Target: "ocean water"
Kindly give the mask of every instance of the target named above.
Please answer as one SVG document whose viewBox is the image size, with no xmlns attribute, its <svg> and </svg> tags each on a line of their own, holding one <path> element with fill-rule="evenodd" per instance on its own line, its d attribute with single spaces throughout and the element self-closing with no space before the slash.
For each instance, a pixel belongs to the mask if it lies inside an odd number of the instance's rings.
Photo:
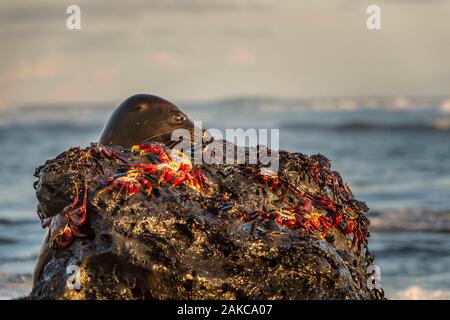
<svg viewBox="0 0 450 320">
<path fill-rule="evenodd" d="M 381 268 L 382 284 L 389 298 L 450 299 L 450 114 L 446 114 L 434 105 L 398 110 L 387 105 L 376 109 L 356 108 L 334 111 L 332 107 L 319 110 L 305 106 L 301 101 L 251 98 L 198 103 L 179 103 L 191 119 L 203 121 L 203 128 L 280 128 L 280 145 L 282 149 L 310 154 L 321 153 L 332 160 L 332 165 L 352 187 L 358 199 L 366 201 L 371 209 L 369 216 L 372 220 L 371 236 L 369 246 L 375 255 L 375 261 Z M 114 104 L 32 106 L 0 111 L 0 298 L 13 298 L 26 294 L 30 288 L 31 274 L 44 232 L 41 228 L 35 212 L 36 202 L 33 186 L 35 168 L 72 146 L 85 146 L 97 140 L 105 122 L 114 108 Z"/>
</svg>

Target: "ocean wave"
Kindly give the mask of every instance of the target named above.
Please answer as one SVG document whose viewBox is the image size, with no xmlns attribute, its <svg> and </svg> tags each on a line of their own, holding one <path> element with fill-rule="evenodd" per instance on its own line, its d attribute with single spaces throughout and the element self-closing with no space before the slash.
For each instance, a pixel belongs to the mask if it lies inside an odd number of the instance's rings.
<svg viewBox="0 0 450 320">
<path fill-rule="evenodd" d="M 1 237 L 0 238 L 0 245 L 9 245 L 13 244 L 18 243 L 18 240 L 9 238 Z"/>
<path fill-rule="evenodd" d="M 378 110 L 383 111 L 403 112 L 414 111 L 433 111 L 442 114 L 450 114 L 450 97 L 407 97 L 403 98 L 395 97 L 293 97 L 258 96 L 236 96 L 207 100 L 189 100 L 179 101 L 179 105 L 184 109 L 204 109 L 208 110 L 221 109 L 231 109 L 235 108 L 258 111 L 262 113 L 295 112 L 341 112 L 368 111 Z M 60 110 L 104 110 L 108 111 L 113 109 L 121 102 L 117 101 L 106 101 L 102 102 L 94 102 L 31 104 L 23 105 L 9 106 L 0 103 L 0 114 L 8 114 L 16 112 L 33 112 L 37 110 L 41 110 L 47 112 L 52 112 Z"/>
<path fill-rule="evenodd" d="M 6 300 L 18 298 L 28 295 L 31 290 L 32 286 L 32 274 L 13 274 L 0 272 L 0 300 Z"/>
<path fill-rule="evenodd" d="M 0 226 L 4 225 L 5 226 L 17 225 L 34 224 L 36 223 L 36 219 L 14 219 L 0 218 Z"/>
<path fill-rule="evenodd" d="M 433 121 L 421 123 L 404 123 L 392 124 L 379 122 L 359 121 L 338 124 L 322 123 L 305 123 L 301 122 L 285 123 L 280 123 L 280 128 L 298 130 L 303 130 L 307 129 L 310 130 L 314 129 L 321 130 L 348 131 L 366 131 L 371 130 L 394 131 L 435 131 L 450 132 L 450 119 L 442 119 Z"/>
<path fill-rule="evenodd" d="M 444 211 L 434 211 L 418 209 L 405 209 L 401 210 L 393 210 L 369 212 L 370 226 L 370 230 L 377 232 L 429 232 L 450 233 L 450 212 Z"/>
<path fill-rule="evenodd" d="M 445 96 L 439 97 L 396 97 L 392 96 L 376 97 L 295 97 L 254 96 L 239 96 L 207 101 L 187 101 L 183 103 L 186 105 L 200 107 L 224 107 L 229 108 L 246 106 L 247 107 L 258 107 L 261 112 L 286 111 L 295 111 L 299 110 L 306 111 L 342 111 L 342 112 L 362 110 L 414 111 L 419 110 L 434 110 L 443 114 L 449 113 L 450 107 L 450 98 Z"/>
<path fill-rule="evenodd" d="M 0 255 L 0 263 L 2 264 L 6 263 L 23 262 L 36 261 L 37 257 L 38 257 L 37 253 L 30 253 L 22 256 L 10 257 L 1 257 Z"/>
<path fill-rule="evenodd" d="M 390 299 L 397 300 L 450 300 L 450 290 L 430 290 L 422 288 L 418 286 L 411 286 L 399 291 L 394 292 L 391 296 L 387 297 Z"/>
</svg>

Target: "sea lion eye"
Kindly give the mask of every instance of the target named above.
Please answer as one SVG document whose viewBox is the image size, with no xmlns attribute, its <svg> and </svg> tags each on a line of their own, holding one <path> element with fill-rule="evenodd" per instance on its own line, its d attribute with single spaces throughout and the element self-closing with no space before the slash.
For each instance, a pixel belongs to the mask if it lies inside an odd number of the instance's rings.
<svg viewBox="0 0 450 320">
<path fill-rule="evenodd" d="M 185 121 L 186 120 L 186 116 L 182 115 L 184 114 L 178 113 L 174 113 L 172 116 L 172 118 L 173 122 L 177 123 L 181 123 Z"/>
</svg>

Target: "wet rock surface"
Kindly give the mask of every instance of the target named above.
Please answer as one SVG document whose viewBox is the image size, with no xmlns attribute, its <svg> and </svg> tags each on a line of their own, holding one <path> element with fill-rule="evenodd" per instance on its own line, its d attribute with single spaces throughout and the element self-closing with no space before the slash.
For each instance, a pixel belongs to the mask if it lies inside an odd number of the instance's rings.
<svg viewBox="0 0 450 320">
<path fill-rule="evenodd" d="M 354 198 L 349 187 L 341 180 L 338 173 L 330 170 L 330 162 L 320 155 L 310 157 L 297 153 L 280 152 L 280 173 L 276 176 L 261 175 L 259 165 L 203 164 L 185 168 L 168 160 L 174 158 L 164 146 L 155 144 L 169 159 L 154 151 L 145 153 L 96 145 L 83 149 L 74 147 L 36 170 L 36 190 L 41 220 L 50 232 L 38 262 L 35 283 L 29 299 L 378 299 L 383 297 L 382 290 L 368 289 L 369 275 L 366 270 L 374 260 L 367 247 L 368 221 L 364 214 L 369 208 Z M 83 210 L 76 210 L 82 203 L 86 191 L 86 219 L 82 221 Z M 66 284 L 75 279 L 75 287 Z M 151 165 L 159 166 L 152 173 Z M 72 228 L 69 238 L 66 227 Z M 165 171 L 168 165 L 172 172 Z"/>
</svg>

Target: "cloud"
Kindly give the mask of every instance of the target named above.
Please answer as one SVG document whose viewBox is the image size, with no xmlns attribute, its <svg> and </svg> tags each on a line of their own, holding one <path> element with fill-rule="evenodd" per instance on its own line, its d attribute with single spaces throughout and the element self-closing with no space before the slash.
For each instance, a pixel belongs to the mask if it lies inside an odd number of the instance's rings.
<svg viewBox="0 0 450 320">
<path fill-rule="evenodd" d="M 264 39 L 266 39 L 270 37 L 270 29 L 265 26 L 255 26 L 251 27 L 237 26 L 225 26 L 223 30 L 223 34 L 230 37 L 234 38 L 255 39 L 259 38 Z"/>
<path fill-rule="evenodd" d="M 155 51 L 150 53 L 149 58 L 150 62 L 155 65 L 160 66 L 172 68 L 178 68 L 183 66 L 184 64 L 182 60 L 179 55 L 171 51 L 159 50 L 160 51 Z"/>
<path fill-rule="evenodd" d="M 108 83 L 110 84 L 114 82 L 115 83 L 119 80 L 121 72 L 119 66 L 113 66 L 107 65 L 109 66 L 98 66 L 94 68 L 91 72 L 91 79 L 97 83 Z"/>
<path fill-rule="evenodd" d="M 450 99 L 445 99 L 447 100 L 442 101 L 440 108 L 441 113 L 446 114 L 450 114 Z"/>
<path fill-rule="evenodd" d="M 446 95 L 450 86 L 450 43 L 448 35 L 448 18 L 450 4 L 443 1 L 414 1 L 414 6 L 405 0 L 397 0 L 395 5 L 385 0 L 379 4 L 383 6 L 383 29 L 379 32 L 369 32 L 366 27 L 366 1 L 340 0 L 299 1 L 285 0 L 274 2 L 270 0 L 131 0 L 122 2 L 79 0 L 75 2 L 82 10 L 82 31 L 72 32 L 65 27 L 66 7 L 74 2 L 70 0 L 44 0 L 38 1 L 16 0 L 12 1 L 0 1 L 0 42 L 3 46 L 0 62 L 0 96 L 8 105 L 35 102 L 39 103 L 58 99 L 78 100 L 105 99 L 138 91 L 153 90 L 174 99 L 209 99 L 243 95 L 306 96 L 391 95 Z"/>
<path fill-rule="evenodd" d="M 0 81 L 5 82 L 12 82 L 32 80 L 46 80 L 57 77 L 67 72 L 70 68 L 70 62 L 67 58 L 60 56 L 48 55 L 34 61 L 23 60 L 19 61 L 16 65 L 0 75 Z"/>
<path fill-rule="evenodd" d="M 121 2 L 115 2 L 104 0 L 98 0 L 94 2 L 89 0 L 79 0 L 75 3 L 80 6 L 82 15 L 86 14 L 100 18 L 105 18 L 131 16 L 135 17 L 141 14 L 164 12 L 175 13 L 197 14 L 214 13 L 233 13 L 241 11 L 264 12 L 267 8 L 268 3 L 261 3 L 261 0 L 244 1 L 238 0 L 129 0 L 125 3 Z M 66 7 L 74 3 L 68 1 L 40 1 L 32 2 L 24 0 L 17 0 L 12 3 L 0 3 L 0 23 L 23 22 L 60 20 L 66 18 Z"/>
<path fill-rule="evenodd" d="M 250 51 L 244 48 L 236 47 L 231 49 L 228 59 L 231 64 L 236 65 L 250 65 L 255 63 L 256 62 L 256 58 L 254 54 Z"/>
<path fill-rule="evenodd" d="M 6 109 L 7 107 L 7 106 L 6 102 L 0 99 L 0 111 Z"/>
<path fill-rule="evenodd" d="M 96 100 L 96 96 L 104 97 L 120 89 L 122 83 L 121 78 L 121 68 L 117 65 L 108 64 L 106 65 L 95 66 L 91 68 L 87 67 L 88 71 L 84 74 L 80 72 L 73 76 L 60 81 L 54 88 L 50 89 L 48 94 L 49 98 L 55 101 L 72 101 L 77 99 L 77 97 L 84 97 L 87 93 L 92 92 L 92 88 L 95 87 L 95 95 L 90 95 L 89 100 Z"/>
</svg>

